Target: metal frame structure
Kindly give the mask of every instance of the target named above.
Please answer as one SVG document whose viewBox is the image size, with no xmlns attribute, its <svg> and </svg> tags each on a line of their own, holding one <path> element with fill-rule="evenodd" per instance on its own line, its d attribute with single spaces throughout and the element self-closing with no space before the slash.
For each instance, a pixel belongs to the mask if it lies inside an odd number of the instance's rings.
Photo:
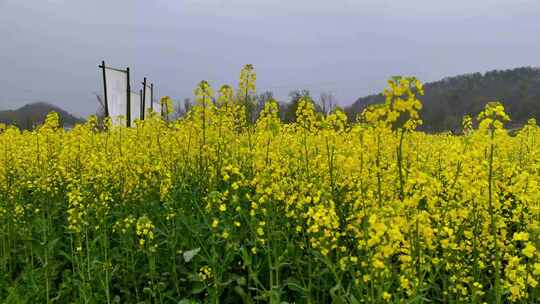
<svg viewBox="0 0 540 304">
<path fill-rule="evenodd" d="M 138 117 L 142 120 L 144 120 L 144 114 L 145 110 L 144 105 L 144 97 L 143 93 L 144 89 L 140 89 L 139 91 L 140 103 L 140 117 Z"/>
<path fill-rule="evenodd" d="M 104 92 L 104 105 L 105 117 L 109 117 L 109 112 L 107 94 L 107 86 L 106 82 L 105 61 L 102 61 L 101 65 L 97 66 L 102 69 L 103 84 Z"/>
<path fill-rule="evenodd" d="M 142 84 L 143 85 L 141 97 L 142 97 L 141 108 L 142 110 L 141 115 L 141 119 L 143 120 L 145 119 L 146 105 L 146 95 L 147 79 L 148 78 L 144 77 Z"/>
<path fill-rule="evenodd" d="M 102 61 L 98 67 L 102 70 L 103 84 L 104 100 L 105 106 L 104 104 L 105 117 L 110 117 L 110 110 L 108 97 L 106 69 L 107 69 L 119 72 L 126 73 L 127 84 L 126 85 L 127 90 L 126 95 L 126 126 L 131 128 L 131 94 L 130 73 L 130 69 L 128 66 L 125 70 L 106 66 L 105 61 Z M 154 108 L 154 84 L 152 83 L 148 84 L 146 76 L 142 83 L 142 89 L 138 90 L 141 98 L 140 103 L 140 119 L 143 120 L 145 119 L 147 101 L 146 100 L 146 93 L 149 88 L 150 92 L 150 108 L 153 112 Z M 160 113 L 160 117 L 163 117 L 163 113 Z"/>
<path fill-rule="evenodd" d="M 148 84 L 147 79 L 145 76 L 142 83 L 143 87 L 143 103 L 145 111 L 146 113 L 146 105 L 148 101 L 146 99 L 146 90 L 149 89 L 150 89 L 150 108 L 153 112 L 154 110 L 154 83 L 152 83 Z M 162 117 L 162 113 L 158 113 L 160 114 L 160 117 Z"/>
<path fill-rule="evenodd" d="M 131 94 L 130 75 L 130 71 L 128 66 L 127 71 L 127 99 L 126 120 L 126 124 L 128 128 L 131 127 Z"/>
<path fill-rule="evenodd" d="M 131 126 L 131 106 L 130 101 L 131 103 L 130 89 L 131 85 L 130 84 L 130 69 L 128 66 L 125 70 L 106 66 L 105 61 L 102 61 L 101 65 L 97 66 L 102 70 L 103 83 L 104 97 L 105 106 L 104 104 L 105 112 L 105 117 L 110 117 L 109 104 L 107 87 L 106 74 L 106 69 L 107 69 L 119 72 L 126 73 L 127 82 L 126 87 L 127 87 L 126 98 L 126 126 L 129 127 Z"/>
</svg>

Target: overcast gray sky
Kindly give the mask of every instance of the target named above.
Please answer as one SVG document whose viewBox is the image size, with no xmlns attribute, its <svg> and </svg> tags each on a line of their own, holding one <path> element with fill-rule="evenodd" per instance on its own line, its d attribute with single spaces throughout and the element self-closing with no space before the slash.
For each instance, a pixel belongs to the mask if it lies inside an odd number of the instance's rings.
<svg viewBox="0 0 540 304">
<path fill-rule="evenodd" d="M 378 0 L 87 0 L 0 0 L 0 109 L 14 108 L 33 101 L 48 101 L 83 117 L 94 112 L 97 106 L 94 92 L 102 93 L 101 76 L 97 66 L 102 60 L 116 67 L 131 66 L 133 87 L 145 76 L 155 81 L 159 95 L 169 95 L 176 99 L 190 98 L 197 82 L 206 79 L 217 89 L 222 84 L 236 84 L 240 68 L 247 63 L 254 64 L 258 77 L 258 91 L 271 90 L 281 100 L 286 99 L 288 92 L 297 88 L 307 88 L 316 96 L 322 91 L 332 91 L 342 105 L 351 104 L 357 97 L 382 91 L 388 77 L 399 74 L 416 76 L 425 82 L 463 73 L 510 68 L 527 65 L 540 66 L 540 0 L 459 0 L 447 1 L 425 0 L 392 1 Z"/>
</svg>

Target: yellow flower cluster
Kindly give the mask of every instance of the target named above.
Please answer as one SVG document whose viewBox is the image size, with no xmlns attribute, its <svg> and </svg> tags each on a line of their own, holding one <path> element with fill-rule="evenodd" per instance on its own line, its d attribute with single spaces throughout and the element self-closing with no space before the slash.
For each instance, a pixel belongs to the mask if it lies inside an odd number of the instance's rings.
<svg viewBox="0 0 540 304">
<path fill-rule="evenodd" d="M 499 102 L 491 102 L 486 105 L 485 110 L 481 112 L 478 116 L 480 123 L 480 129 L 503 129 L 503 123 L 509 121 L 510 118 L 505 112 L 504 106 Z"/>
<path fill-rule="evenodd" d="M 358 303 L 360 298 L 369 303 L 431 301 L 449 303 L 536 302 L 540 295 L 540 130 L 533 119 L 514 135 L 503 129 L 509 119 L 501 103 L 490 103 L 479 116 L 463 118 L 464 135 L 428 134 L 415 130 L 420 123 L 422 84 L 414 78 L 393 78 L 385 92 L 386 104 L 367 107 L 359 122 L 350 123 L 342 110 L 323 116 L 307 96 L 299 100 L 295 123 L 285 124 L 278 119 L 278 103 L 270 100 L 252 125 L 242 99 L 255 93 L 255 74 L 252 66 L 245 66 L 236 96 L 232 87 L 222 86 L 216 99 L 209 83 L 203 80 L 195 90 L 196 104 L 186 117 L 170 123 L 153 116 L 132 128 L 114 126 L 101 130 L 94 119 L 69 131 L 59 128 L 57 115 L 50 115 L 42 128 L 22 132 L 10 126 L 0 130 L 0 243 L 14 248 L 0 251 L 1 259 L 14 272 L 33 256 L 30 239 L 57 239 L 64 244 L 50 249 L 74 247 L 79 254 L 73 267 L 84 279 L 93 254 L 105 264 L 118 265 L 118 271 L 93 286 L 97 291 L 103 282 L 121 283 L 135 276 L 140 283 L 171 275 L 171 292 L 196 289 L 188 282 L 215 280 L 211 297 L 233 295 L 229 302 L 240 302 L 240 297 L 257 297 L 263 301 L 309 299 L 313 302 Z M 199 254 L 183 264 L 174 255 L 186 248 L 202 248 Z M 124 285 L 113 290 L 133 290 L 132 286 Z M 47 255 L 62 259 L 62 254 Z M 93 243 L 105 245 L 92 249 Z"/>
<path fill-rule="evenodd" d="M 172 101 L 171 97 L 167 96 L 165 96 L 160 99 L 161 108 L 165 111 L 163 111 L 164 113 L 162 114 L 168 115 L 172 113 L 174 109 L 173 101 Z"/>
<path fill-rule="evenodd" d="M 130 232 L 135 225 L 136 219 L 134 216 L 131 215 L 121 220 L 118 220 L 114 225 L 112 231 L 115 232 L 120 232 L 124 234 Z"/>
<path fill-rule="evenodd" d="M 145 246 L 151 249 L 151 250 L 155 250 L 155 245 L 151 245 L 154 239 L 154 231 L 155 227 L 150 219 L 146 216 L 142 216 L 137 219 L 136 226 L 136 234 L 138 237 L 138 243 L 141 248 L 145 248 Z"/>
<path fill-rule="evenodd" d="M 418 95 L 424 95 L 423 87 L 420 81 L 413 77 L 395 77 L 388 81 L 388 88 L 384 90 L 386 110 L 387 110 L 386 117 L 389 124 L 393 125 L 394 128 L 403 128 L 406 130 L 414 130 L 417 126 L 423 124 L 418 111 L 422 109 L 422 104 L 418 99 Z"/>
<path fill-rule="evenodd" d="M 256 74 L 253 65 L 247 63 L 242 69 L 240 73 L 240 78 L 238 88 L 238 96 L 244 98 L 251 95 L 256 93 L 256 85 L 255 87 L 256 79 Z"/>
<path fill-rule="evenodd" d="M 202 267 L 201 267 L 199 271 L 199 276 L 203 281 L 207 281 L 211 280 L 213 276 L 212 269 L 212 268 L 206 265 Z"/>
</svg>

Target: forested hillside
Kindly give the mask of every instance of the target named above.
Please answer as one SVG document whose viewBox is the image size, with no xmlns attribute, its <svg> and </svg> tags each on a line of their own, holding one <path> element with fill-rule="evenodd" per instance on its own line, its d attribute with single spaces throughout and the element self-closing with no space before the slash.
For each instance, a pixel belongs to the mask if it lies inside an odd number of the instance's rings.
<svg viewBox="0 0 540 304">
<path fill-rule="evenodd" d="M 512 120 L 508 125 L 513 128 L 519 126 L 532 117 L 540 119 L 540 68 L 523 67 L 509 70 L 496 70 L 484 73 L 475 73 L 445 78 L 439 81 L 424 84 L 425 94 L 421 99 L 424 105 L 421 116 L 424 122 L 422 129 L 429 131 L 459 130 L 463 115 L 468 114 L 477 115 L 487 102 L 497 100 L 504 104 Z M 383 95 L 379 94 L 360 98 L 350 106 L 346 110 L 350 118 L 356 117 L 367 105 L 384 101 Z"/>
<path fill-rule="evenodd" d="M 0 123 L 15 125 L 22 129 L 31 129 L 38 125 L 42 124 L 47 114 L 53 111 L 59 114 L 62 126 L 69 127 L 84 121 L 84 120 L 74 116 L 66 111 L 56 106 L 43 102 L 36 102 L 38 103 L 27 104 L 16 110 L 10 110 L 0 111 Z"/>
</svg>

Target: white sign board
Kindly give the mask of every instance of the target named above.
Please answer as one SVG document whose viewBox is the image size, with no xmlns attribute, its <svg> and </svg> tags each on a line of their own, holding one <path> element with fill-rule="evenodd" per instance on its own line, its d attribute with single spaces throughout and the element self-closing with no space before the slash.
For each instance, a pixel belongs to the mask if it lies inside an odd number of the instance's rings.
<svg viewBox="0 0 540 304">
<path fill-rule="evenodd" d="M 152 108 L 152 103 L 151 99 L 152 95 L 151 94 L 151 90 L 149 86 L 147 86 L 145 90 L 145 119 L 150 112 L 151 106 Z"/>
<path fill-rule="evenodd" d="M 135 127 L 135 121 L 136 119 L 140 119 L 141 111 L 140 113 L 141 103 L 141 97 L 139 93 L 131 92 L 130 98 L 131 122 L 131 127 Z"/>
<path fill-rule="evenodd" d="M 109 115 L 111 119 L 113 125 L 125 125 L 126 118 L 127 114 L 127 73 L 125 72 L 112 69 L 108 68 L 105 68 L 106 76 L 107 99 Z"/>
</svg>

